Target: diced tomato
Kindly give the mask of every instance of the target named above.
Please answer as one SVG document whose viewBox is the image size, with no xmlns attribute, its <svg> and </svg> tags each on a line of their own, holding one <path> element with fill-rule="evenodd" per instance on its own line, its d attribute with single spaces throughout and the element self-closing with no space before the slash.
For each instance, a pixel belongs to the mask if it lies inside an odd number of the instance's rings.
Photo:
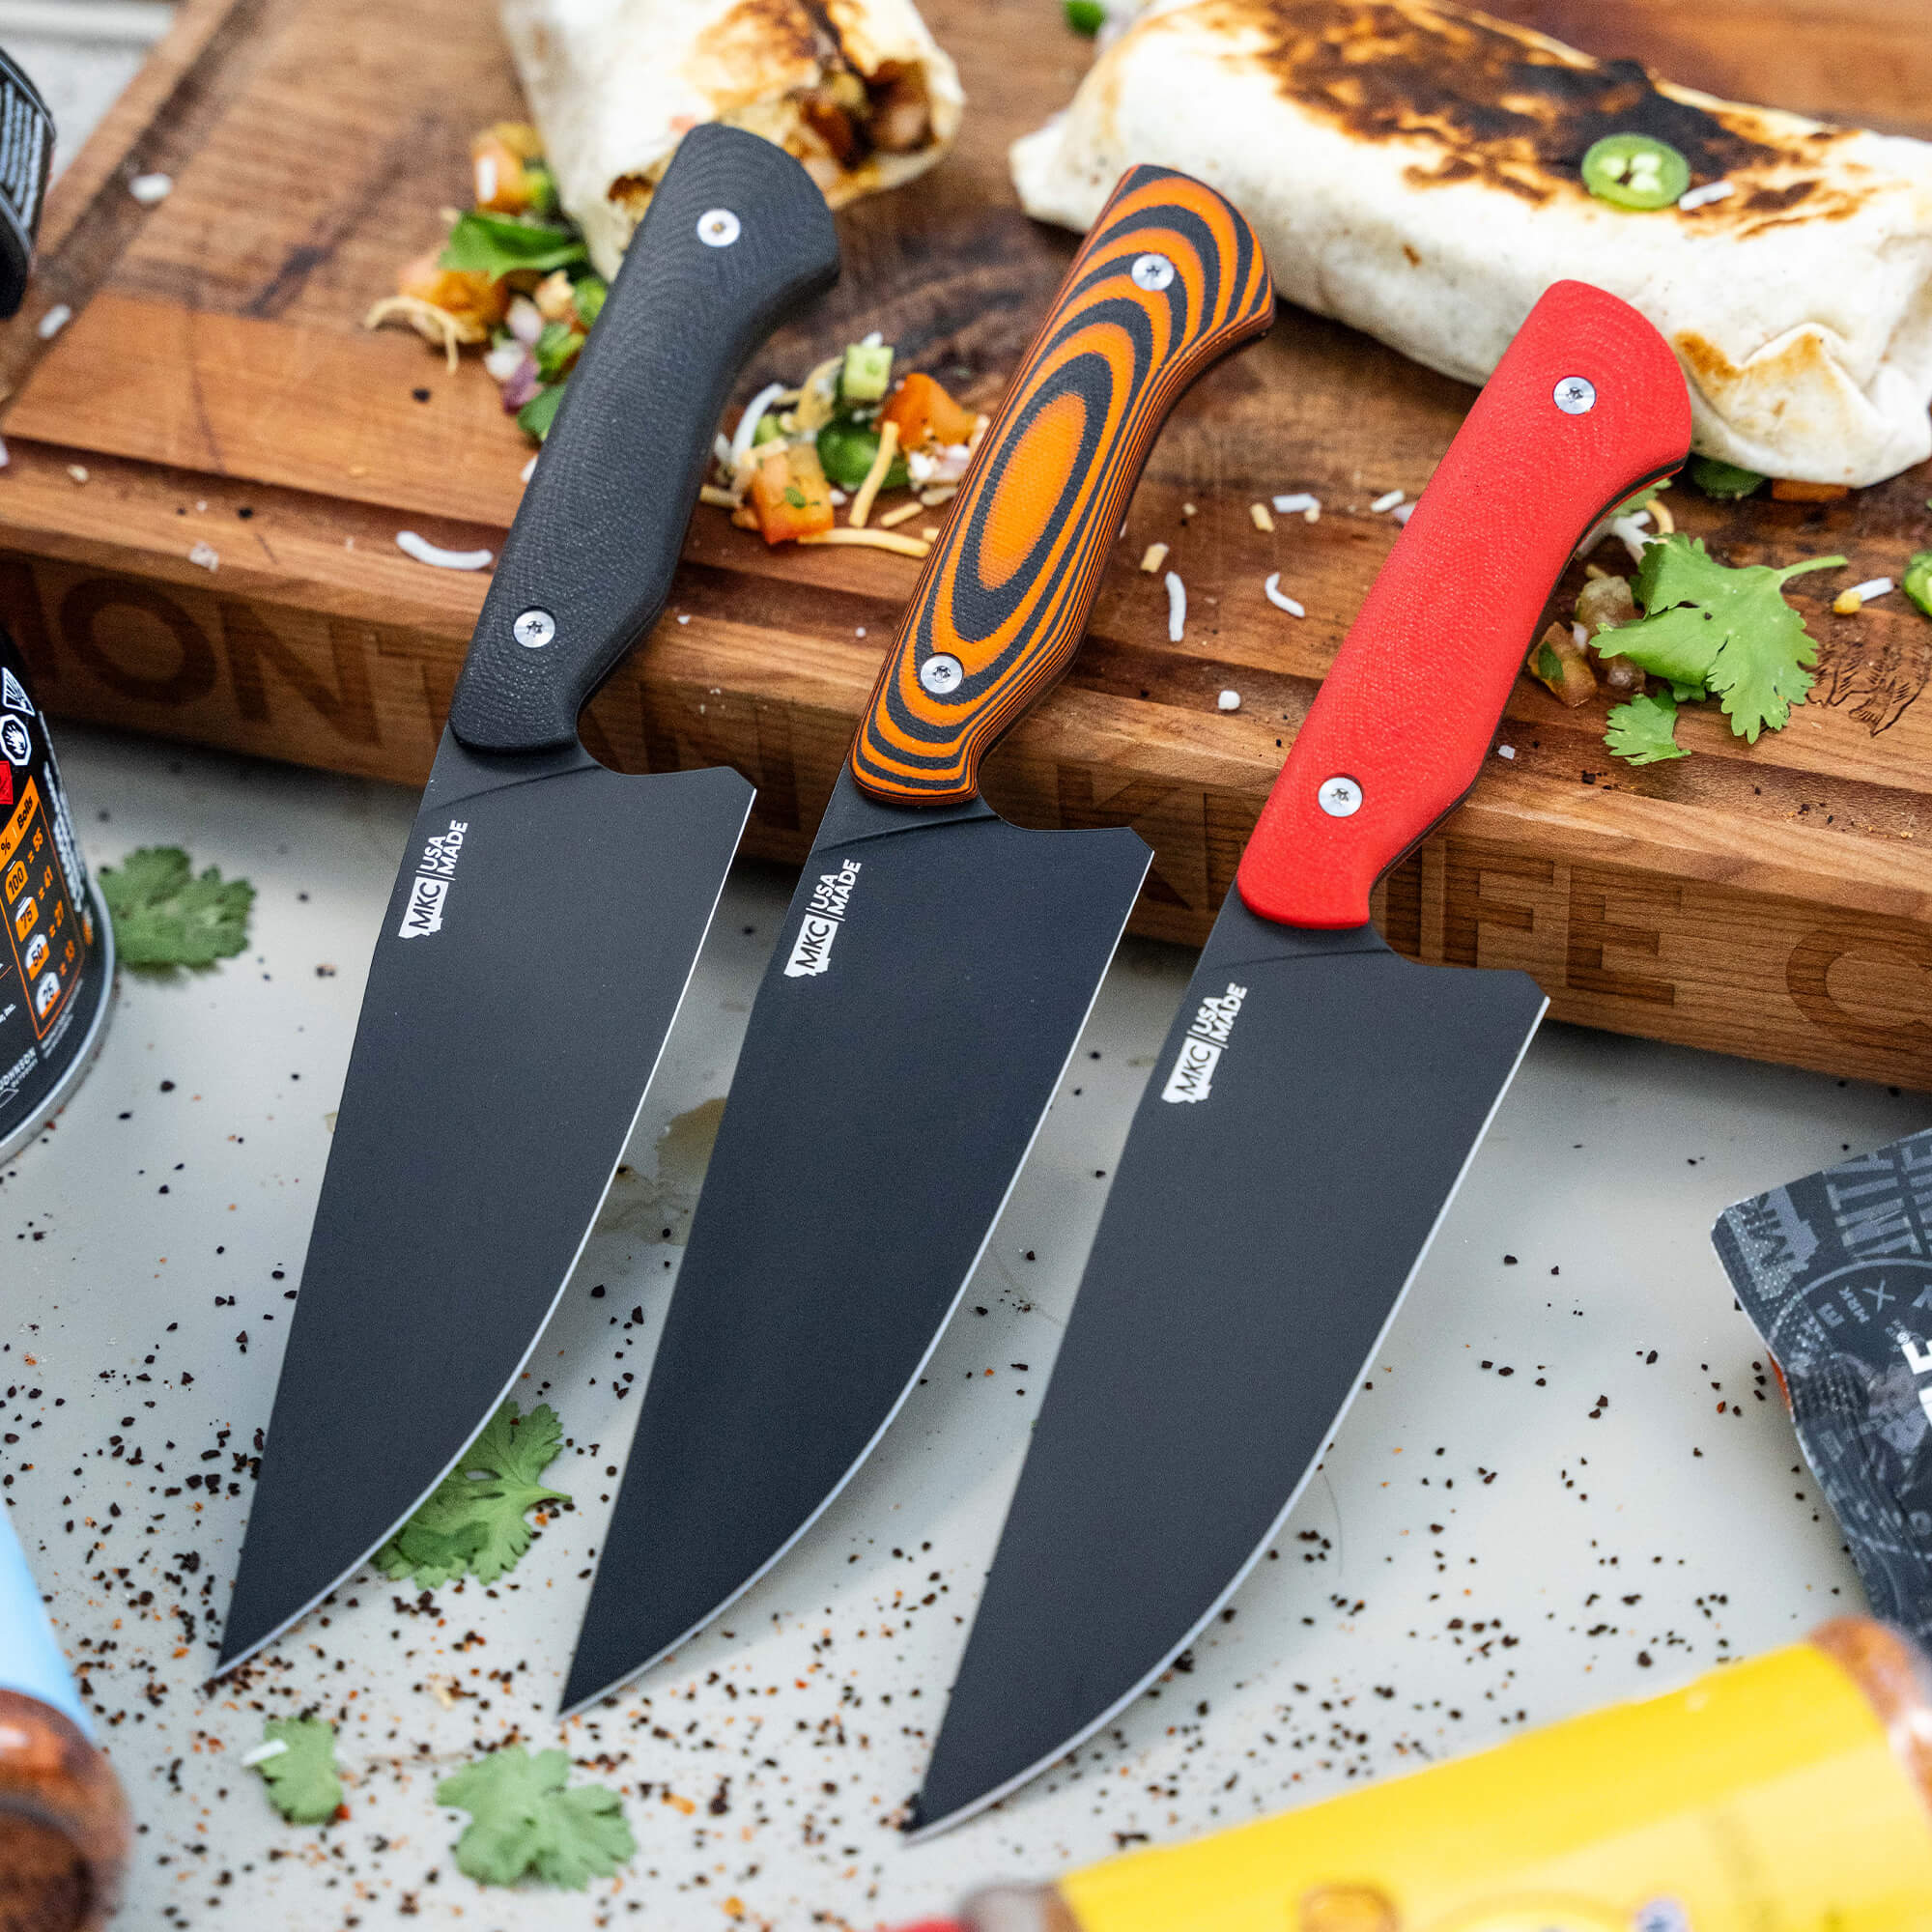
<svg viewBox="0 0 1932 1932">
<path fill-rule="evenodd" d="M 506 316 L 513 292 L 503 283 L 479 270 L 464 270 L 441 268 L 435 249 L 408 264 L 399 277 L 399 293 L 433 304 L 477 331 L 470 339 L 479 339 Z"/>
<path fill-rule="evenodd" d="M 893 421 L 898 425 L 901 448 L 908 450 L 918 449 L 930 440 L 945 445 L 968 442 L 978 420 L 976 413 L 961 407 L 935 379 L 916 371 L 900 381 L 881 413 L 880 422 Z"/>
<path fill-rule="evenodd" d="M 771 546 L 834 527 L 834 514 L 829 486 L 814 445 L 806 442 L 771 450 L 753 474 L 751 495 L 764 540 Z"/>
</svg>

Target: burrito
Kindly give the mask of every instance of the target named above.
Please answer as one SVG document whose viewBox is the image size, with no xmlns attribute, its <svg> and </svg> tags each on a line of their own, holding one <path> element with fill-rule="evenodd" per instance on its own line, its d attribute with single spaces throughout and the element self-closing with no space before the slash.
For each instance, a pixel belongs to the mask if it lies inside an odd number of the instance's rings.
<svg viewBox="0 0 1932 1932">
<path fill-rule="evenodd" d="M 1486 379 L 1543 290 L 1564 277 L 1595 284 L 1634 304 L 1674 346 L 1690 384 L 1699 452 L 1776 477 L 1856 486 L 1878 482 L 1932 454 L 1932 145 L 1729 102 L 1656 79 L 1634 61 L 1600 61 L 1537 33 L 1431 0 L 1159 0 L 1097 59 L 1065 113 L 1011 148 L 1012 175 L 1029 214 L 1084 230 L 1130 161 L 1159 162 L 1199 176 L 1232 198 L 1257 226 L 1282 297 L 1360 328 L 1434 369 L 1474 384 Z"/>
<path fill-rule="evenodd" d="M 937 161 L 956 135 L 964 101 L 955 69 L 909 0 L 502 0 L 502 24 L 565 209 L 582 229 L 595 267 L 613 276 L 622 253 L 682 135 L 699 123 L 719 121 L 747 129 L 786 149 L 809 170 L 833 207 L 912 179 Z"/>
</svg>

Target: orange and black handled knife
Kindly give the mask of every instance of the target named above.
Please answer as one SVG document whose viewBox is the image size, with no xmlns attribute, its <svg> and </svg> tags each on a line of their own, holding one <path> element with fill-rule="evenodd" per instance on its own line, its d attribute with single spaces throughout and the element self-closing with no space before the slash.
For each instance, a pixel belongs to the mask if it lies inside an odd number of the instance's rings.
<svg viewBox="0 0 1932 1932">
<path fill-rule="evenodd" d="M 1205 369 L 1269 327 L 1275 298 L 1254 232 L 1213 190 L 1172 171 L 1141 166 L 1124 177 L 1084 243 L 963 480 L 947 534 L 927 560 L 812 848 L 754 1007 L 563 1699 L 573 1709 L 610 1690 L 696 1632 L 776 1562 L 848 1481 L 913 1387 L 979 1257 L 1067 1062 L 1143 880 L 1150 853 L 1127 829 L 1051 833 L 1011 827 L 978 796 L 984 753 L 1067 669 L 1149 451 L 1173 404 Z"/>
<path fill-rule="evenodd" d="M 1374 884 L 1476 784 L 1537 623 L 1577 543 L 1603 511 L 1684 462 L 1691 434 L 1687 387 L 1669 347 L 1634 308 L 1574 281 L 1544 295 L 1477 400 L 1377 579 L 1289 753 L 1140 1104 L 1122 1157 L 922 1793 L 918 1825 L 942 1830 L 1012 1790 L 1110 1720 L 1191 1643 L 1272 1541 L 1347 1407 L 1538 1024 L 1547 1001 L 1524 974 L 1426 967 L 1395 955 L 1369 922 Z"/>
</svg>

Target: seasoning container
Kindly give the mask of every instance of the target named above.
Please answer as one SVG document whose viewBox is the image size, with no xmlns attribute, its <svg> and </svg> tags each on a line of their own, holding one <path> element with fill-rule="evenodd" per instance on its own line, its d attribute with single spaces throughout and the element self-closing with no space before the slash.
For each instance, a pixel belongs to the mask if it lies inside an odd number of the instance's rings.
<svg viewBox="0 0 1932 1932">
<path fill-rule="evenodd" d="M 40 216 L 49 175 L 55 129 L 46 104 L 26 73 L 0 50 L 0 319 L 14 316 L 21 306 L 31 270 Z"/>
<path fill-rule="evenodd" d="M 1932 1921 L 1932 1666 L 1912 1641 L 1869 1618 L 1828 1622 L 1804 1643 L 1711 1673 L 1675 1693 L 1577 1718 L 1471 1757 L 1181 1846 L 1142 1851 L 1077 1871 L 1051 1887 L 990 1889 L 969 1901 L 961 1917 L 905 1932 L 1922 1932 Z"/>
<path fill-rule="evenodd" d="M 92 1058 L 107 1014 L 113 969 L 112 923 L 82 859 L 44 718 L 31 696 L 24 663 L 10 638 L 0 630 L 0 1162 L 17 1151 L 63 1106 Z"/>
<path fill-rule="evenodd" d="M 54 1640 L 38 1589 L 10 1525 L 0 1518 L 0 1932 L 90 1932 L 106 1922 L 118 1903 L 130 1834 L 126 1799 L 105 1758 L 94 1743 L 91 1722 Z"/>
</svg>

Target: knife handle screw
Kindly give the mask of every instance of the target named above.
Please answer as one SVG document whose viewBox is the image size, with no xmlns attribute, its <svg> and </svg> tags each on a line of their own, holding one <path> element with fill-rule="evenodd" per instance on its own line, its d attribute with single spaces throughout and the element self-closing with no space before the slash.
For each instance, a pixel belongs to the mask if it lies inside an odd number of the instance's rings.
<svg viewBox="0 0 1932 1932">
<path fill-rule="evenodd" d="M 555 620 L 550 612 L 538 608 L 532 608 L 522 612 L 513 622 L 513 636 L 520 644 L 529 649 L 539 649 L 549 644 L 554 638 L 556 631 Z"/>
<path fill-rule="evenodd" d="M 1360 784 L 1351 778 L 1338 775 L 1325 780 L 1318 789 L 1318 802 L 1323 812 L 1336 817 L 1352 816 L 1361 807 L 1364 795 Z"/>
<path fill-rule="evenodd" d="M 1597 399 L 1596 387 L 1585 378 L 1574 375 L 1563 378 L 1554 388 L 1553 397 L 1556 407 L 1566 414 L 1579 415 L 1592 410 Z"/>
<path fill-rule="evenodd" d="M 1176 274 L 1174 264 L 1166 256 L 1150 251 L 1138 257 L 1130 267 L 1130 278 L 1137 287 L 1149 293 L 1158 293 L 1170 286 Z"/>
<path fill-rule="evenodd" d="M 963 667 L 957 658 L 948 653 L 938 652 L 928 657 L 919 670 L 919 680 L 925 692 L 938 696 L 949 696 L 959 688 L 964 676 Z"/>
<path fill-rule="evenodd" d="M 728 209 L 718 208 L 707 211 L 700 216 L 696 225 L 697 238 L 706 245 L 715 248 L 725 248 L 733 244 L 741 234 L 741 224 L 738 216 Z"/>
</svg>

